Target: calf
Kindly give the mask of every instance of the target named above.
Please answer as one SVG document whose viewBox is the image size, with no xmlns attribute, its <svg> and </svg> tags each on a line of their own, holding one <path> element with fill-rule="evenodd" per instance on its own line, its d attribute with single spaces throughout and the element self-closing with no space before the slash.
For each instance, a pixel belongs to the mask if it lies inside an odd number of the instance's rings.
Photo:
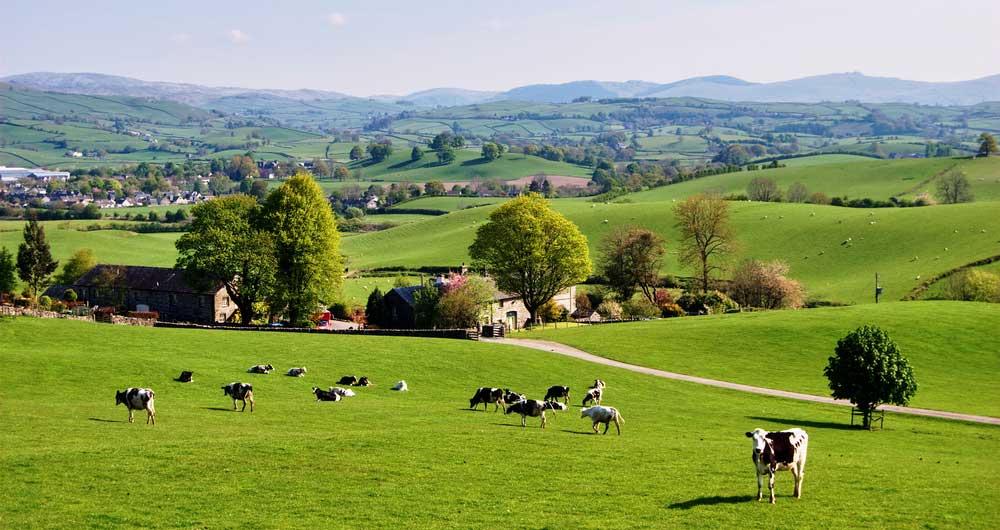
<svg viewBox="0 0 1000 530">
<path fill-rule="evenodd" d="M 133 388 L 129 387 L 124 391 L 116 391 L 116 406 L 119 404 L 124 404 L 128 410 L 128 423 L 134 423 L 134 410 L 145 410 L 147 413 L 147 424 L 152 423 L 155 427 L 155 410 L 154 405 L 155 393 L 152 389 L 144 388 Z"/>
<path fill-rule="evenodd" d="M 406 382 L 404 381 L 406 380 L 399 380 L 392 388 L 392 390 L 399 391 L 408 391 L 408 387 Z"/>
<path fill-rule="evenodd" d="M 357 376 L 350 375 L 352 376 L 343 376 L 336 384 L 343 385 L 348 385 L 348 386 L 357 384 L 358 380 Z"/>
<path fill-rule="evenodd" d="M 476 393 L 470 400 L 470 408 L 476 409 L 479 403 L 483 403 L 485 412 L 488 403 L 495 403 L 495 412 L 500 408 L 505 406 L 505 402 L 503 398 L 504 393 L 502 389 L 481 387 L 477 389 Z"/>
<path fill-rule="evenodd" d="M 193 381 L 193 372 L 189 371 L 182 371 L 180 375 L 176 380 L 176 381 L 185 383 L 189 383 Z"/>
<path fill-rule="evenodd" d="M 243 407 L 240 412 L 244 412 L 249 401 L 251 413 L 254 408 L 253 390 L 251 385 L 249 384 L 238 382 L 234 382 L 222 387 L 224 395 L 232 397 L 234 408 L 234 412 L 237 408 L 237 401 L 243 401 Z"/>
<path fill-rule="evenodd" d="M 316 397 L 317 402 L 322 401 L 332 401 L 334 402 L 339 401 L 343 398 L 339 393 L 334 392 L 332 388 L 329 391 L 321 389 L 317 387 L 313 387 L 313 392 Z"/>
<path fill-rule="evenodd" d="M 248 373 L 263 374 L 268 374 L 269 372 L 275 370 L 273 366 L 269 364 L 264 365 L 255 365 L 251 367 L 247 371 Z"/>
<path fill-rule="evenodd" d="M 570 394 L 570 388 L 567 386 L 551 386 L 547 391 L 544 400 L 547 401 L 554 401 L 560 398 L 564 398 L 564 403 L 568 403 L 569 398 Z"/>
<path fill-rule="evenodd" d="M 582 402 L 582 406 L 586 407 L 589 402 L 594 402 L 600 406 L 602 399 L 602 388 L 591 388 L 586 394 Z"/>
<path fill-rule="evenodd" d="M 337 387 L 330 387 L 329 392 L 335 393 L 342 397 L 355 397 L 356 395 L 353 390 Z"/>
<path fill-rule="evenodd" d="M 624 419 L 615 407 L 593 406 L 595 407 L 585 408 L 581 410 L 581 418 L 588 417 L 592 420 L 594 433 L 598 433 L 598 424 L 605 423 L 605 429 L 604 433 L 606 436 L 611 422 L 615 424 L 619 436 L 620 434 L 620 424 L 624 423 Z"/>
<path fill-rule="evenodd" d="M 526 396 L 512 391 L 508 388 L 504 388 L 504 399 L 505 403 L 515 403 L 522 400 L 526 399 Z"/>
<path fill-rule="evenodd" d="M 301 377 L 308 371 L 304 366 L 300 368 L 291 368 L 287 371 L 286 375 L 294 377 Z"/>
<path fill-rule="evenodd" d="M 800 499 L 808 446 L 808 435 L 803 429 L 795 428 L 778 432 L 769 432 L 759 428 L 744 434 L 753 440 L 753 449 L 752 460 L 755 466 L 757 476 L 758 490 L 757 501 L 762 500 L 762 482 L 764 474 L 769 476 L 770 503 L 775 505 L 774 480 L 776 471 L 791 470 L 795 481 L 794 490 L 794 496 Z"/>
<path fill-rule="evenodd" d="M 526 417 L 541 417 L 541 428 L 544 429 L 547 423 L 545 411 L 550 409 L 549 403 L 544 401 L 532 400 L 521 400 L 508 406 L 505 411 L 505 414 L 517 413 L 522 416 L 522 427 L 526 427 Z"/>
</svg>

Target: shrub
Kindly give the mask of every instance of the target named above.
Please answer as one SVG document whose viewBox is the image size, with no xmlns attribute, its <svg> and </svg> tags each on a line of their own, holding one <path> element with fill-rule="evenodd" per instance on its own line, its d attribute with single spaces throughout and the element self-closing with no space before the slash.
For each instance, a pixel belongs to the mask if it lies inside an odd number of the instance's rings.
<svg viewBox="0 0 1000 530">
<path fill-rule="evenodd" d="M 677 300 L 677 304 L 684 309 L 687 313 L 704 314 L 712 314 L 736 312 L 740 311 L 740 305 L 723 293 L 717 290 L 713 290 L 705 293 L 698 293 L 686 292 Z"/>
<path fill-rule="evenodd" d="M 575 306 L 580 310 L 588 310 L 592 309 L 590 299 L 586 293 L 582 292 L 578 292 L 575 297 Z"/>
<path fill-rule="evenodd" d="M 67 305 L 60 301 L 54 300 L 51 305 L 50 310 L 58 312 L 62 312 L 67 309 Z"/>
<path fill-rule="evenodd" d="M 44 295 L 39 298 L 39 304 L 40 308 L 47 310 L 51 308 L 52 300 L 49 296 Z"/>
<path fill-rule="evenodd" d="M 63 294 L 63 300 L 70 302 L 74 302 L 78 300 L 78 295 L 74 289 L 70 288 L 65 290 Z"/>
<path fill-rule="evenodd" d="M 334 318 L 344 320 L 349 318 L 349 312 L 350 310 L 347 304 L 343 302 L 334 302 L 328 309 Z"/>
<path fill-rule="evenodd" d="M 786 277 L 789 269 L 788 265 L 780 261 L 764 262 L 753 260 L 745 260 L 734 272 L 729 292 L 738 303 L 744 306 L 767 309 L 796 308 L 803 307 L 805 300 L 804 291 L 799 283 Z"/>
<path fill-rule="evenodd" d="M 600 304 L 598 306 L 596 310 L 604 320 L 622 320 L 623 311 L 621 305 L 614 301 L 609 299 L 604 301 Z"/>
<path fill-rule="evenodd" d="M 661 315 L 661 310 L 647 299 L 643 296 L 638 298 L 634 298 L 624 303 L 622 306 L 623 315 L 629 319 L 636 319 L 655 318 Z"/>
<path fill-rule="evenodd" d="M 661 306 L 661 316 L 665 318 L 680 317 L 687 315 L 685 311 L 682 307 L 675 303 L 671 303 L 663 306 Z"/>
<path fill-rule="evenodd" d="M 946 281 L 943 292 L 945 299 L 969 301 L 992 302 L 1000 302 L 1000 276 L 990 272 L 974 269 L 970 269 L 950 276 Z"/>
<path fill-rule="evenodd" d="M 554 322 L 565 321 L 562 314 L 566 311 L 564 307 L 551 299 L 539 308 L 537 313 L 538 317 L 542 319 L 543 322 Z"/>
<path fill-rule="evenodd" d="M 158 320 L 159 316 L 157 311 L 129 311 L 126 316 L 130 318 L 150 319 L 154 320 Z"/>
</svg>

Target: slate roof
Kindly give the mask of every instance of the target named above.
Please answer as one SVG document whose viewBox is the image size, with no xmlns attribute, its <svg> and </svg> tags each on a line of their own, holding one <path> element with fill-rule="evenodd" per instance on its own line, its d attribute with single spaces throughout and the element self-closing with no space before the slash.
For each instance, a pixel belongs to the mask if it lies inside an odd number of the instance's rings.
<svg viewBox="0 0 1000 530">
<path fill-rule="evenodd" d="M 82 276 L 74 285 L 82 287 L 99 286 L 107 286 L 108 278 L 120 272 L 123 276 L 122 284 L 126 289 L 137 290 L 156 291 L 189 294 L 215 294 L 222 286 L 221 282 L 214 289 L 200 290 L 188 284 L 183 277 L 184 270 L 175 268 L 136 266 L 124 266 L 104 264 L 99 264 Z"/>
<path fill-rule="evenodd" d="M 394 292 L 405 302 L 411 307 L 415 306 L 415 302 L 414 295 L 415 291 L 422 289 L 424 286 L 417 285 L 415 286 L 395 287 L 389 292 Z"/>
</svg>

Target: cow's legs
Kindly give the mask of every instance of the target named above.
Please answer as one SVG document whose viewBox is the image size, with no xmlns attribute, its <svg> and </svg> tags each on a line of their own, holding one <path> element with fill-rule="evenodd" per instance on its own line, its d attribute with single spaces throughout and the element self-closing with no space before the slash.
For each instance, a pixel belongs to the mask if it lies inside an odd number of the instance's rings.
<svg viewBox="0 0 1000 530">
<path fill-rule="evenodd" d="M 129 423 L 133 423 L 134 421 L 134 413 L 133 409 L 129 408 L 128 411 L 129 415 L 128 417 L 128 421 Z"/>
<path fill-rule="evenodd" d="M 792 470 L 795 477 L 795 487 L 794 494 L 796 498 L 801 498 L 802 488 L 802 484 L 804 476 L 804 465 L 800 462 L 797 466 L 793 466 Z"/>
<path fill-rule="evenodd" d="M 610 422 L 604 422 L 605 424 L 605 429 L 603 434 L 605 434 L 606 435 L 608 431 L 610 426 Z"/>
<path fill-rule="evenodd" d="M 234 411 L 237 410 L 238 406 L 237 405 L 237 399 L 234 398 L 233 401 L 233 409 Z"/>
<path fill-rule="evenodd" d="M 614 422 L 616 426 L 617 433 L 620 437 L 620 426 L 619 421 L 616 417 L 614 420 Z"/>
<path fill-rule="evenodd" d="M 769 484 L 770 503 L 775 504 L 774 486 L 775 476 L 775 472 L 769 472 Z"/>
<path fill-rule="evenodd" d="M 762 500 L 762 498 L 763 474 L 762 476 L 758 471 L 757 476 L 757 482 L 758 486 L 757 499 L 758 502 Z"/>
<path fill-rule="evenodd" d="M 544 411 L 541 414 L 541 428 L 544 429 L 546 425 L 546 417 Z"/>
<path fill-rule="evenodd" d="M 522 427 L 526 427 L 526 415 L 523 415 L 522 413 Z"/>
<path fill-rule="evenodd" d="M 599 423 L 595 421 L 592 427 L 595 434 L 599 432 L 598 427 L 598 425 Z"/>
</svg>

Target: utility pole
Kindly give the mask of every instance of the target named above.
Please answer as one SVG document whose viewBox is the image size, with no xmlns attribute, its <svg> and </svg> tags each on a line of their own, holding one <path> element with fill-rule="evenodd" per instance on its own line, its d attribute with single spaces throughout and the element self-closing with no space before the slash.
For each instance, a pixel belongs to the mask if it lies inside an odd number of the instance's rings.
<svg viewBox="0 0 1000 530">
<path fill-rule="evenodd" d="M 876 305 L 879 301 L 879 298 L 882 293 L 882 288 L 879 282 L 879 275 L 876 271 L 875 276 L 875 301 Z"/>
</svg>

